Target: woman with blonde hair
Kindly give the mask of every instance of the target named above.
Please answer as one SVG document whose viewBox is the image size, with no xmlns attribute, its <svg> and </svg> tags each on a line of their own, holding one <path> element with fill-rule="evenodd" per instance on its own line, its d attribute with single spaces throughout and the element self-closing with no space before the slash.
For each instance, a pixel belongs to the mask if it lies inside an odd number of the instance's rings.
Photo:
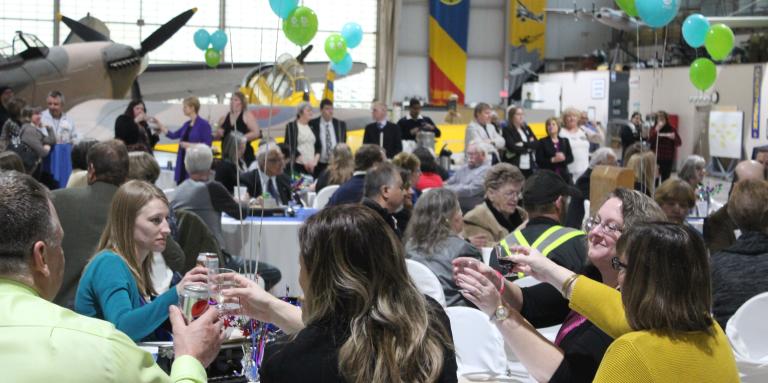
<svg viewBox="0 0 768 383">
<path fill-rule="evenodd" d="M 593 132 L 583 126 L 579 125 L 581 117 L 581 112 L 575 108 L 570 107 L 563 111 L 563 120 L 564 126 L 560 134 L 564 138 L 568 139 L 573 153 L 573 162 L 568 164 L 568 168 L 574 179 L 578 179 L 581 174 L 588 169 L 589 163 L 590 143 L 594 143 L 602 145 L 603 138 L 599 131 Z"/>
<path fill-rule="evenodd" d="M 243 135 L 247 142 L 244 154 L 242 159 L 249 165 L 255 160 L 255 154 L 252 146 L 250 145 L 251 141 L 261 138 L 262 134 L 256 118 L 247 110 L 247 102 L 245 96 L 242 92 L 237 91 L 233 93 L 230 99 L 230 109 L 228 113 L 220 118 L 217 124 L 218 128 L 216 132 L 216 137 L 225 140 L 231 132 L 236 131 Z"/>
<path fill-rule="evenodd" d="M 184 162 L 186 151 L 190 146 L 196 143 L 202 143 L 210 147 L 213 139 L 210 123 L 198 115 L 200 108 L 200 103 L 198 97 L 186 97 L 183 102 L 183 109 L 184 115 L 190 119 L 184 123 L 180 129 L 174 132 L 170 132 L 165 126 L 158 126 L 159 130 L 169 138 L 180 139 L 176 162 L 176 167 L 174 175 L 174 180 L 179 184 L 189 177 L 185 167 Z"/>
<path fill-rule="evenodd" d="M 655 182 L 657 175 L 657 170 L 656 157 L 652 151 L 646 151 L 633 155 L 629 160 L 626 167 L 633 170 L 635 175 L 635 189 L 644 193 L 650 197 L 653 197 L 655 192 Z"/>
<path fill-rule="evenodd" d="M 438 303 L 420 293 L 410 278 L 406 266 L 403 247 L 393 231 L 380 229 L 386 224 L 378 213 L 361 205 L 329 206 L 308 219 L 299 231 L 300 255 L 299 282 L 305 294 L 305 300 L 301 310 L 267 293 L 254 282 L 239 275 L 230 275 L 239 287 L 224 291 L 225 298 L 239 297 L 243 314 L 272 323 L 288 333 L 294 333 L 293 337 L 267 347 L 260 373 L 261 382 L 332 382 L 343 381 L 353 383 L 386 382 L 457 382 L 456 365 L 448 319 Z"/>
<path fill-rule="evenodd" d="M 167 217 L 169 212 L 167 199 L 160 189 L 144 181 L 133 180 L 122 185 L 114 195 L 107 223 L 99 241 L 98 252 L 89 262 L 78 285 L 75 301 L 75 312 L 108 321 L 135 341 L 150 340 L 166 340 L 168 334 L 159 328 L 168 318 L 168 307 L 178 303 L 178 296 L 189 282 L 207 282 L 206 268 L 197 267 L 190 271 L 171 289 L 157 297 L 151 282 L 151 271 L 152 253 L 163 251 L 170 231 Z"/>
<path fill-rule="evenodd" d="M 331 155 L 331 159 L 328 167 L 321 172 L 315 185 L 315 190 L 320 191 L 325 187 L 331 185 L 341 185 L 353 176 L 354 168 L 354 158 L 350 148 L 346 143 L 339 143 L 333 148 Z"/>
</svg>

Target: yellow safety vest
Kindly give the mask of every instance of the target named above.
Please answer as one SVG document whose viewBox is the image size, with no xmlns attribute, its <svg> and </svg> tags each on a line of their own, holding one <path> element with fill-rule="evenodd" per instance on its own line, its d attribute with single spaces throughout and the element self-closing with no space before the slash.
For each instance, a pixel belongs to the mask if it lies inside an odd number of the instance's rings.
<svg viewBox="0 0 768 383">
<path fill-rule="evenodd" d="M 500 241 L 500 244 L 506 253 L 510 254 L 510 244 L 533 248 L 537 250 L 545 257 L 552 251 L 567 241 L 578 236 L 587 235 L 583 231 L 558 225 L 554 225 L 542 233 L 531 245 L 523 235 L 521 230 L 516 230 L 510 235 Z M 524 277 L 524 273 L 520 272 L 517 277 L 521 278 Z M 497 257 L 502 256 L 497 253 Z"/>
</svg>

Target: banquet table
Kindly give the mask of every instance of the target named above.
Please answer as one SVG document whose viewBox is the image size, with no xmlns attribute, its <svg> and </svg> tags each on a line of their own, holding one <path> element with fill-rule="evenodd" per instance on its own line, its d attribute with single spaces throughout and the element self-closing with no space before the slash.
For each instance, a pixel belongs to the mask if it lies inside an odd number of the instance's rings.
<svg viewBox="0 0 768 383">
<path fill-rule="evenodd" d="M 242 226 L 239 220 L 225 215 L 222 218 L 222 229 L 225 247 L 230 253 L 243 256 L 255 260 L 258 254 L 258 261 L 266 262 L 276 267 L 281 271 L 282 277 L 280 282 L 271 289 L 276 296 L 299 296 L 303 294 L 298 282 L 299 272 L 299 253 L 298 230 L 306 219 L 319 210 L 315 209 L 305 208 L 298 209 L 295 217 L 262 217 L 253 216 L 245 218 Z M 260 253 L 256 250 L 260 248 Z"/>
</svg>

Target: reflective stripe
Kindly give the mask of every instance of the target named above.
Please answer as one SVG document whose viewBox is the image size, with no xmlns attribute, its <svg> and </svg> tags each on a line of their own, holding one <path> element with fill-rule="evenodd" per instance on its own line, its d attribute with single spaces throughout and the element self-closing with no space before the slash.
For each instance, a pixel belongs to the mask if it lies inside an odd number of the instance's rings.
<svg viewBox="0 0 768 383">
<path fill-rule="evenodd" d="M 566 227 L 556 225 L 549 228 L 545 231 L 534 241 L 533 245 L 529 245 L 529 243 L 523 235 L 521 230 L 516 230 L 510 235 L 500 241 L 500 245 L 503 247 L 507 254 L 511 254 L 508 241 L 513 245 L 519 245 L 525 247 L 531 247 L 540 252 L 543 256 L 548 257 L 549 253 L 567 241 L 578 236 L 587 235 L 582 231 Z M 524 277 L 524 273 L 518 273 L 519 278 Z"/>
</svg>

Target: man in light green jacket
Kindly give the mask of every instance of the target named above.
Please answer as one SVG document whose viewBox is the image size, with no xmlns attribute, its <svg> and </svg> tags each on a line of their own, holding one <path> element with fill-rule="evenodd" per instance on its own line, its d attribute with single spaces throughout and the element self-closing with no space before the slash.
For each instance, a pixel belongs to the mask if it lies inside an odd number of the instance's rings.
<svg viewBox="0 0 768 383">
<path fill-rule="evenodd" d="M 131 339 L 107 322 L 83 316 L 50 302 L 61 286 L 65 260 L 61 245 L 64 234 L 55 209 L 51 203 L 47 189 L 29 176 L 14 171 L 0 172 L 0 269 L 0 367 L 4 382 L 204 382 L 208 379 L 203 366 L 212 362 L 219 350 L 222 338 L 222 330 L 217 311 L 212 308 L 192 323 L 186 324 L 178 308 L 170 306 L 170 317 L 173 327 L 175 358 L 170 377 L 154 362 L 152 355 L 136 346 Z"/>
</svg>

